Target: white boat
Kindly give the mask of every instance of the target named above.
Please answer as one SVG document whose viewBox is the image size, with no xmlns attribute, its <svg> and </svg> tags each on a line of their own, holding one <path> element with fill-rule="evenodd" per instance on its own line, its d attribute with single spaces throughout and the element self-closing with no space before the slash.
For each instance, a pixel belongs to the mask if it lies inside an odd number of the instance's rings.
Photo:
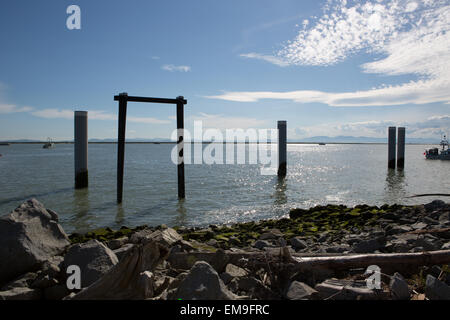
<svg viewBox="0 0 450 320">
<path fill-rule="evenodd" d="M 44 149 L 48 149 L 54 147 L 54 144 L 50 138 L 48 138 L 48 140 L 43 146 Z"/>
<path fill-rule="evenodd" d="M 426 158 L 426 159 L 437 160 L 450 160 L 450 154 L 449 143 L 447 139 L 446 135 L 444 135 L 443 138 L 440 143 L 440 146 L 442 146 L 442 150 L 440 150 L 440 153 L 438 148 L 434 148 L 426 150 L 424 154 Z"/>
</svg>

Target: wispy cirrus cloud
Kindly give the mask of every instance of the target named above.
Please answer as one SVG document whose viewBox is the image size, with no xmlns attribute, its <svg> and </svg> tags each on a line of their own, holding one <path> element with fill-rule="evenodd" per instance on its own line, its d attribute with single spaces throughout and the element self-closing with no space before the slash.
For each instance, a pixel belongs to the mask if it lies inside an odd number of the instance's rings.
<svg viewBox="0 0 450 320">
<path fill-rule="evenodd" d="M 74 119 L 74 111 L 67 109 L 43 109 L 31 112 L 31 114 L 37 117 L 53 119 Z M 92 110 L 88 112 L 88 118 L 91 120 L 111 120 L 115 121 L 118 119 L 117 114 L 108 113 L 104 111 Z M 160 124 L 165 124 L 170 123 L 173 121 L 159 119 L 151 117 L 143 117 L 127 116 L 127 121 L 130 122 L 137 123 Z"/>
<path fill-rule="evenodd" d="M 161 69 L 171 72 L 187 72 L 191 71 L 191 67 L 189 66 L 182 65 L 178 66 L 171 64 L 166 64 L 161 67 Z"/>
<path fill-rule="evenodd" d="M 305 91 L 275 92 L 268 91 L 256 92 L 226 92 L 208 98 L 246 102 L 257 101 L 261 99 L 286 99 L 302 103 L 317 102 L 335 106 L 374 106 L 412 104 L 423 104 L 437 102 L 450 103 L 450 26 L 450 5 L 448 0 L 383 0 L 361 1 L 329 0 L 321 17 L 309 20 L 303 24 L 303 28 L 293 40 L 287 42 L 284 47 L 273 56 L 254 53 L 242 55 L 248 58 L 263 60 L 282 66 L 290 65 L 297 66 L 329 66 L 340 62 L 363 50 L 369 53 L 382 54 L 383 58 L 362 65 L 362 72 L 390 75 L 414 75 L 419 79 L 406 83 L 367 90 L 340 93 L 340 92 Z"/>
<path fill-rule="evenodd" d="M 273 64 L 277 65 L 281 67 L 285 67 L 289 65 L 290 64 L 281 58 L 275 56 L 258 54 L 259 53 L 248 53 L 246 54 L 240 54 L 241 57 L 256 59 L 257 59 L 269 62 Z"/>
</svg>

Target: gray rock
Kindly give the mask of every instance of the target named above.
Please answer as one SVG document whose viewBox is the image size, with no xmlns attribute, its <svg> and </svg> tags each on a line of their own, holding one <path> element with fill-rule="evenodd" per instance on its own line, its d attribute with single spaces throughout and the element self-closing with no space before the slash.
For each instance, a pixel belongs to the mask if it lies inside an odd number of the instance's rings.
<svg viewBox="0 0 450 320">
<path fill-rule="evenodd" d="M 326 253 L 343 253 L 347 251 L 350 251 L 350 246 L 347 246 L 343 245 L 341 246 L 334 246 L 325 248 Z"/>
<path fill-rule="evenodd" d="M 152 240 L 157 242 L 165 246 L 170 247 L 178 241 L 182 241 L 182 236 L 175 231 L 174 229 L 170 228 L 165 228 L 167 229 L 162 229 L 154 231 L 147 229 L 142 230 L 135 233 L 130 237 L 130 242 L 134 244 L 142 243 L 144 241 Z"/>
<path fill-rule="evenodd" d="M 171 299 L 196 300 L 232 300 L 237 298 L 234 294 L 227 289 L 215 270 L 207 262 L 201 261 L 197 261 L 186 276 L 184 280 L 179 284 L 178 288 L 170 298 Z"/>
<path fill-rule="evenodd" d="M 111 240 L 107 242 L 107 246 L 112 250 L 116 250 L 123 246 L 129 241 L 128 237 L 125 236 L 120 238 Z"/>
<path fill-rule="evenodd" d="M 430 299 L 431 300 L 450 300 L 450 288 L 448 285 L 429 274 L 428 273 L 426 280 L 426 284 L 425 291 L 426 297 Z"/>
<path fill-rule="evenodd" d="M 389 285 L 389 287 L 391 291 L 392 297 L 397 300 L 409 300 L 410 298 L 410 291 L 407 283 L 404 279 L 399 273 L 395 273 L 391 279 Z"/>
<path fill-rule="evenodd" d="M 384 247 L 385 245 L 385 238 L 383 237 L 378 237 L 380 238 L 364 240 L 354 244 L 351 249 L 356 253 L 370 253 L 380 249 Z"/>
<path fill-rule="evenodd" d="M 225 269 L 225 273 L 227 273 L 232 277 L 244 277 L 248 275 L 248 272 L 244 269 L 239 267 L 232 264 L 227 264 Z"/>
<path fill-rule="evenodd" d="M 10 282 L 1 288 L 0 291 L 6 291 L 19 287 L 30 287 L 30 285 L 34 282 L 37 277 L 37 273 L 30 272 L 21 276 Z"/>
<path fill-rule="evenodd" d="M 38 289 L 34 289 L 23 287 L 19 287 L 6 291 L 0 291 L 0 300 L 37 300 L 41 299 L 42 295 L 42 292 Z"/>
<path fill-rule="evenodd" d="M 44 299 L 47 300 L 62 300 L 62 299 L 70 294 L 70 291 L 68 290 L 66 285 L 58 285 L 44 289 Z"/>
<path fill-rule="evenodd" d="M 425 251 L 430 251 L 437 250 L 441 247 L 442 243 L 437 241 L 433 242 L 429 239 L 425 238 L 419 238 L 414 242 L 414 246 L 419 247 L 423 247 Z"/>
<path fill-rule="evenodd" d="M 225 272 L 224 272 L 220 274 L 220 277 L 224 284 L 226 285 L 230 283 L 233 279 L 233 277 L 229 274 Z"/>
<path fill-rule="evenodd" d="M 306 241 L 298 237 L 294 237 L 293 239 L 292 237 L 290 241 L 292 246 L 295 250 L 300 250 L 304 249 L 308 247 L 308 245 Z"/>
<path fill-rule="evenodd" d="M 423 220 L 426 223 L 432 225 L 438 225 L 439 223 L 440 222 L 430 217 L 424 217 Z"/>
<path fill-rule="evenodd" d="M 429 203 L 424 205 L 425 210 L 428 212 L 434 211 L 434 210 L 446 207 L 446 203 L 444 201 L 440 200 L 435 200 Z"/>
<path fill-rule="evenodd" d="M 387 230 L 386 234 L 389 235 L 399 234 L 411 231 L 413 230 L 410 226 L 404 225 L 397 226 L 399 225 L 391 227 L 389 230 Z"/>
<path fill-rule="evenodd" d="M 31 199 L 21 205 L 11 213 L 0 218 L 0 261 L 8 262 L 0 264 L 0 285 L 5 283 L 24 273 L 37 270 L 40 264 L 54 256 L 60 254 L 70 243 L 68 238 L 62 228 L 54 218 L 58 218 L 54 212 L 50 213 L 46 210 L 42 204 L 35 199 Z"/>
<path fill-rule="evenodd" d="M 112 251 L 114 252 L 114 253 L 117 257 L 119 261 L 132 249 L 135 245 L 131 243 L 128 243 L 118 249 Z"/>
<path fill-rule="evenodd" d="M 271 245 L 268 241 L 262 240 L 258 240 L 253 244 L 253 248 L 254 247 L 261 250 L 267 247 L 273 247 L 273 245 Z"/>
<path fill-rule="evenodd" d="M 395 220 L 394 221 L 399 219 L 400 217 L 397 213 L 389 212 L 385 213 L 382 216 L 383 219 L 391 220 Z"/>
<path fill-rule="evenodd" d="M 407 252 L 414 246 L 411 244 L 407 244 L 409 243 L 405 240 L 401 239 L 397 239 L 392 241 L 386 245 L 386 249 L 389 251 L 398 253 L 403 252 Z"/>
<path fill-rule="evenodd" d="M 446 242 L 448 243 L 443 244 L 441 248 L 441 250 L 450 250 L 450 242 Z"/>
<path fill-rule="evenodd" d="M 260 235 L 259 240 L 266 240 L 273 239 L 277 239 L 284 236 L 284 234 L 278 229 L 272 229 Z"/>
<path fill-rule="evenodd" d="M 411 226 L 414 230 L 418 230 L 425 229 L 428 225 L 426 223 L 420 222 L 418 222 L 411 225 Z"/>
<path fill-rule="evenodd" d="M 295 300 L 314 299 L 318 297 L 319 293 L 315 290 L 306 284 L 302 282 L 297 281 L 293 281 L 289 286 L 286 293 L 286 298 L 290 300 Z"/>
<path fill-rule="evenodd" d="M 43 289 L 48 288 L 54 286 L 58 284 L 58 281 L 55 279 L 46 274 L 43 273 L 42 272 L 30 286 L 30 288 L 34 288 Z"/>
<path fill-rule="evenodd" d="M 438 219 L 440 223 L 447 222 L 450 220 L 450 214 L 449 212 L 445 212 L 441 214 Z"/>
<path fill-rule="evenodd" d="M 218 249 L 213 256 L 211 261 L 210 262 L 211 266 L 215 269 L 217 273 L 222 273 L 224 270 L 230 259 L 223 249 Z"/>
<path fill-rule="evenodd" d="M 236 285 L 238 290 L 247 292 L 252 299 L 267 300 L 273 299 L 274 295 L 272 291 L 267 287 L 259 280 L 253 277 L 242 277 L 233 279 L 233 281 Z"/>
<path fill-rule="evenodd" d="M 209 239 L 206 243 L 207 245 L 215 247 L 218 245 L 218 241 L 215 239 Z"/>
<path fill-rule="evenodd" d="M 100 277 L 109 271 L 111 267 L 118 263 L 118 259 L 114 252 L 98 241 L 96 240 L 92 240 L 81 244 L 76 244 L 70 247 L 66 255 L 65 254 L 64 265 L 65 269 L 71 265 L 76 265 L 80 267 L 81 273 L 81 286 L 86 287 L 97 281 Z"/>
</svg>

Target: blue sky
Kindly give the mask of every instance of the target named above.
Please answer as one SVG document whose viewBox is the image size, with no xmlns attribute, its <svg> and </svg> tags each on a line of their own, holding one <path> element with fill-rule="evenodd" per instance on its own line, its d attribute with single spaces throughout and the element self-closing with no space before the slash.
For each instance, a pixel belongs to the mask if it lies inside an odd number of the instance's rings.
<svg viewBox="0 0 450 320">
<path fill-rule="evenodd" d="M 322 135 L 335 136 L 342 135 L 384 137 L 389 125 L 406 126 L 409 137 L 438 138 L 450 129 L 450 1 L 434 0 L 351 1 L 245 0 L 148 1 L 144 0 L 46 1 L 2 0 L 0 7 L 0 140 L 21 139 L 73 139 L 73 110 L 89 110 L 89 138 L 115 138 L 117 134 L 117 102 L 113 101 L 113 95 L 123 92 L 134 95 L 174 98 L 182 94 L 188 101 L 185 112 L 185 124 L 188 129 L 193 127 L 193 121 L 202 119 L 204 127 L 224 128 L 276 128 L 276 120 L 288 120 L 288 138 L 297 139 Z M 128 104 L 127 138 L 169 138 L 175 126 L 175 109 L 170 105 Z M 77 4 L 81 10 L 81 30 L 70 30 L 66 28 L 67 6 Z"/>
</svg>

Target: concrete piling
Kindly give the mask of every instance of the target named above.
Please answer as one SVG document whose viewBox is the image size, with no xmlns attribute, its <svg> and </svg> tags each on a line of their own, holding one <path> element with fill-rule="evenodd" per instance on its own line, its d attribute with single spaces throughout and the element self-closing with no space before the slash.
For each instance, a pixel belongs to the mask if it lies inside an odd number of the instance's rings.
<svg viewBox="0 0 450 320">
<path fill-rule="evenodd" d="M 404 168 L 405 158 L 405 127 L 399 127 L 398 130 L 398 135 L 397 140 L 398 138 L 397 145 L 397 169 L 402 169 Z"/>
<path fill-rule="evenodd" d="M 88 111 L 74 111 L 74 151 L 75 159 L 74 157 L 75 169 L 75 188 L 80 189 L 88 187 Z"/>
<path fill-rule="evenodd" d="M 278 121 L 278 173 L 277 171 L 278 177 L 285 177 L 287 173 L 287 121 Z"/>
<path fill-rule="evenodd" d="M 396 127 L 389 127 L 388 130 L 388 168 L 390 168 L 395 169 L 396 161 Z"/>
</svg>

